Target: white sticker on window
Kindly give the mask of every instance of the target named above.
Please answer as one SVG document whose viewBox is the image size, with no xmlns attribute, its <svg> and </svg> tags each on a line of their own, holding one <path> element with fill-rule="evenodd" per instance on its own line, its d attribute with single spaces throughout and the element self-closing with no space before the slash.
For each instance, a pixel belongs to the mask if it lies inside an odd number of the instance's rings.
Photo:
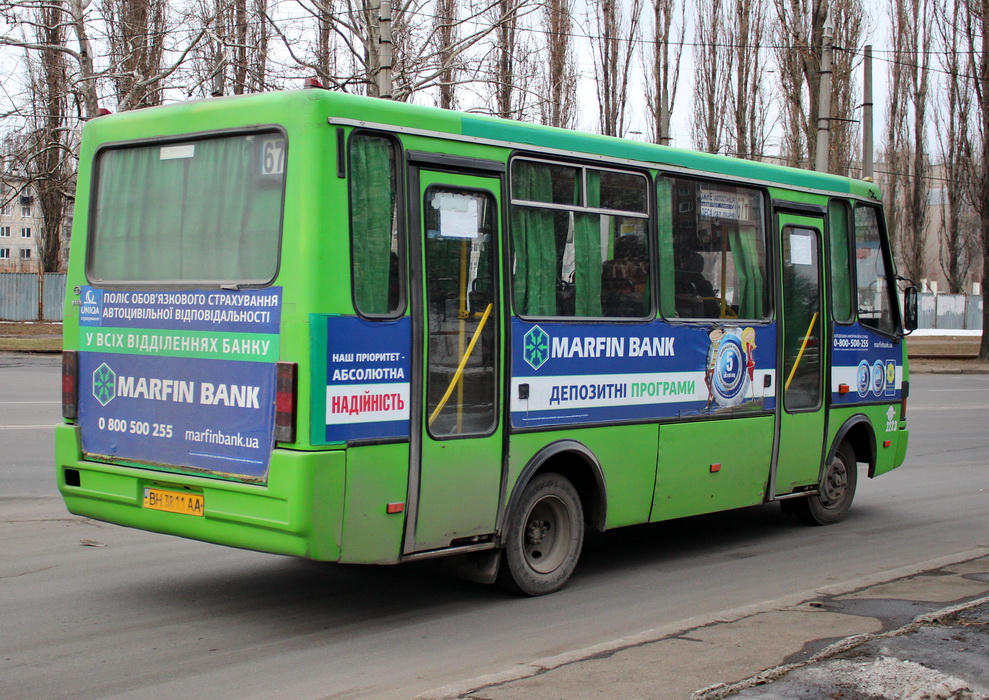
<svg viewBox="0 0 989 700">
<path fill-rule="evenodd" d="M 194 157 L 195 149 L 195 144 L 184 144 L 186 145 L 164 146 L 160 148 L 160 160 L 185 159 Z"/>
<path fill-rule="evenodd" d="M 476 197 L 447 193 L 440 193 L 433 198 L 432 206 L 440 211 L 440 236 L 447 238 L 468 238 L 473 239 L 478 237 L 478 203 Z"/>
<path fill-rule="evenodd" d="M 789 238 L 790 246 L 790 263 L 793 265 L 813 265 L 813 254 L 812 237 L 804 234 L 791 233 Z"/>
</svg>

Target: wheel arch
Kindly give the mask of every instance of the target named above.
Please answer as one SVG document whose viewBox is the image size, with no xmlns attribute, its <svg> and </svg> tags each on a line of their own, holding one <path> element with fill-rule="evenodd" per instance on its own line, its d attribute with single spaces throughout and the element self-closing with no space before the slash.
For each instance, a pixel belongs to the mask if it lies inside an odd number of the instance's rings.
<svg viewBox="0 0 989 700">
<path fill-rule="evenodd" d="M 865 414 L 857 414 L 847 419 L 837 432 L 829 450 L 825 464 L 830 463 L 841 444 L 846 441 L 850 444 L 855 454 L 856 462 L 865 462 L 869 464 L 868 476 L 873 478 L 875 469 L 877 451 L 875 433 L 871 420 Z"/>
<path fill-rule="evenodd" d="M 503 521 L 515 508 L 527 484 L 538 474 L 549 472 L 559 473 L 571 482 L 579 495 L 586 519 L 596 530 L 604 531 L 607 514 L 607 490 L 604 475 L 599 461 L 591 450 L 581 442 L 574 440 L 559 440 L 543 447 L 529 461 L 523 469 L 515 483 L 503 515 Z"/>
</svg>

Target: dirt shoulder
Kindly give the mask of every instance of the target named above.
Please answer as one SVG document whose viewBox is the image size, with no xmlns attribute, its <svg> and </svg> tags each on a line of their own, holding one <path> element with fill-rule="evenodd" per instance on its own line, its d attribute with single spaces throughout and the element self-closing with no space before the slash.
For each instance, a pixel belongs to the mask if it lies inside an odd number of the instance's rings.
<svg viewBox="0 0 989 700">
<path fill-rule="evenodd" d="M 46 322 L 0 322 L 0 352 L 26 352 L 59 353 L 62 348 L 62 324 Z"/>
</svg>

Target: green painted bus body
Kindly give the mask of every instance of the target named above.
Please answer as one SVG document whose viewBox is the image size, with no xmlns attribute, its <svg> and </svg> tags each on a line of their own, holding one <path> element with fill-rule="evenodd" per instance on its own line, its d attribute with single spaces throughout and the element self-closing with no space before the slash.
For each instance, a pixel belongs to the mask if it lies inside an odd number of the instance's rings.
<svg viewBox="0 0 989 700">
<path fill-rule="evenodd" d="M 77 424 L 69 420 L 55 429 L 59 488 L 71 513 L 128 526 L 242 548 L 339 562 L 398 563 L 410 553 L 405 543 L 408 512 L 388 513 L 386 506 L 410 501 L 410 443 L 402 440 L 381 444 L 320 443 L 311 439 L 325 419 L 325 336 L 315 331 L 331 316 L 355 316 L 350 270 L 347 178 L 338 176 L 338 129 L 348 138 L 355 129 L 391 127 L 404 150 L 507 163 L 511 155 L 532 149 L 584 161 L 633 165 L 653 173 L 664 169 L 762 183 L 771 199 L 825 207 L 829 195 L 879 201 L 875 185 L 823 174 L 417 106 L 311 90 L 192 102 L 98 118 L 86 125 L 82 144 L 66 302 L 64 348 L 79 349 L 81 341 L 74 287 L 87 286 L 87 245 L 95 161 L 98 150 L 109 144 L 276 126 L 288 136 L 279 272 L 272 284 L 283 289 L 279 361 L 298 364 L 296 443 L 275 445 L 264 483 L 249 483 L 167 465 L 105 462 L 83 456 Z M 749 506 L 765 502 L 769 486 L 777 409 L 770 414 L 729 420 L 649 421 L 544 430 L 510 430 L 507 410 L 499 416 L 504 446 L 503 467 L 493 489 L 489 475 L 483 477 L 487 503 L 463 498 L 456 490 L 440 493 L 450 522 L 481 508 L 495 514 L 486 529 L 487 543 L 497 544 L 504 512 L 531 462 L 550 444 L 569 440 L 584 446 L 599 463 L 607 493 L 596 526 L 606 529 Z M 824 427 L 820 456 L 793 465 L 777 494 L 816 485 L 825 458 L 846 421 L 865 415 L 875 434 L 873 476 L 888 471 L 903 462 L 908 434 L 903 419 L 887 433 L 887 403 L 817 410 Z M 187 490 L 205 497 L 205 517 L 153 511 L 141 506 L 146 487 Z M 448 459 L 441 448 L 432 459 L 437 470 L 465 469 L 461 452 Z M 497 366 L 502 377 L 510 375 L 507 344 Z M 904 379 L 908 377 L 906 351 L 897 339 Z M 466 533 L 449 532 L 449 545 L 457 544 Z M 507 316 L 499 320 L 502 339 L 509 333 Z M 442 515 L 420 511 L 422 522 Z M 745 455 L 733 455 L 738 444 L 747 444 Z"/>
</svg>

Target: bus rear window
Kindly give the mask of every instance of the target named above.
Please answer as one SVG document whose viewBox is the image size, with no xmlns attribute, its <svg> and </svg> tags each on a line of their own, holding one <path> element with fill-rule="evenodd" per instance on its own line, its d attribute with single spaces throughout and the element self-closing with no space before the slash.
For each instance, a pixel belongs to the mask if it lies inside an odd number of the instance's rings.
<svg viewBox="0 0 989 700">
<path fill-rule="evenodd" d="M 88 253 L 90 281 L 99 282 L 225 283 L 262 284 L 272 281 L 277 270 L 284 190 L 286 139 L 281 133 L 265 133 L 192 140 L 185 142 L 107 149 L 99 155 L 96 167 L 95 200 Z"/>
</svg>

